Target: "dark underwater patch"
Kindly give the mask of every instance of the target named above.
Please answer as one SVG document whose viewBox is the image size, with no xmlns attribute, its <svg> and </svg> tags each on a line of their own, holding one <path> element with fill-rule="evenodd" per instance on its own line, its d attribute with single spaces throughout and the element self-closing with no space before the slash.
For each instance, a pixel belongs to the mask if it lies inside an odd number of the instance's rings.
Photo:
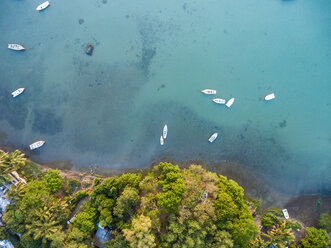
<svg viewBox="0 0 331 248">
<path fill-rule="evenodd" d="M 52 112 L 52 110 L 36 110 L 34 113 L 34 119 L 32 127 L 33 132 L 38 132 L 42 134 L 45 134 L 54 135 L 57 133 L 62 131 L 63 125 L 63 119 L 60 117 L 55 116 Z"/>
</svg>

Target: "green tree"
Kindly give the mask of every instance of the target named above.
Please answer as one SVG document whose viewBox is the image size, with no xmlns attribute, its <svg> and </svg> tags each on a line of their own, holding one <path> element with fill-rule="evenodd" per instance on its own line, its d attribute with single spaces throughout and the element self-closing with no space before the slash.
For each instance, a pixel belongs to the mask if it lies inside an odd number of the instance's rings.
<svg viewBox="0 0 331 248">
<path fill-rule="evenodd" d="M 304 248 L 327 248 L 330 246 L 330 242 L 329 237 L 327 233 L 324 229 L 317 229 L 313 227 L 308 227 L 306 230 L 306 235 L 302 241 L 302 244 Z"/>
<path fill-rule="evenodd" d="M 247 247 L 251 241 L 255 239 L 259 232 L 258 228 L 254 221 L 247 204 L 244 200 L 244 192 L 242 187 L 232 180 L 227 180 L 227 178 L 220 175 L 219 177 L 220 179 L 218 196 L 215 202 L 215 206 L 217 218 L 217 223 L 219 228 L 227 230 L 232 236 L 235 245 L 242 247 Z"/>
<path fill-rule="evenodd" d="M 323 213 L 320 218 L 319 225 L 320 227 L 324 229 L 328 232 L 330 232 L 331 230 L 331 216 L 327 213 Z"/>
<path fill-rule="evenodd" d="M 59 192 L 59 191 L 63 185 L 63 181 L 61 176 L 60 174 L 60 170 L 47 170 L 49 171 L 45 174 L 44 179 L 51 192 L 54 193 Z"/>
<path fill-rule="evenodd" d="M 151 221 L 149 217 L 146 217 L 142 215 L 141 215 L 136 218 L 133 219 L 132 224 L 132 228 L 128 229 L 124 229 L 123 231 L 125 238 L 129 243 L 129 246 L 133 248 L 152 248 L 156 246 L 155 241 L 155 237 L 153 233 L 151 233 Z"/>
<path fill-rule="evenodd" d="M 83 232 L 91 234 L 95 229 L 96 228 L 96 224 L 97 212 L 95 208 L 90 206 L 91 205 L 86 205 L 83 211 L 78 213 L 74 219 L 73 222 L 73 224 L 79 228 Z"/>
<path fill-rule="evenodd" d="M 170 212 L 176 213 L 178 210 L 178 205 L 181 199 L 182 195 L 184 191 L 184 185 L 182 177 L 180 170 L 178 166 L 174 166 L 169 163 L 160 163 L 159 165 L 154 167 L 154 170 L 157 175 L 159 174 L 159 180 L 158 184 L 162 187 L 162 191 L 156 195 L 157 201 L 159 206 Z"/>
<path fill-rule="evenodd" d="M 114 209 L 114 215 L 118 217 L 119 219 L 124 220 L 129 219 L 133 214 L 134 207 L 137 203 L 139 199 L 138 191 L 128 186 L 127 186 L 117 200 L 116 206 Z"/>
</svg>

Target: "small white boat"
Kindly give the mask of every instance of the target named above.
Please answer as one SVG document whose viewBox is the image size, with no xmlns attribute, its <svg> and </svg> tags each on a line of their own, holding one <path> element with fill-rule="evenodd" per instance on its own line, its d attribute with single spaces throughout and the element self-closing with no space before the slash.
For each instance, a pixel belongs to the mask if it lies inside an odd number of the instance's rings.
<svg viewBox="0 0 331 248">
<path fill-rule="evenodd" d="M 164 140 L 162 134 L 160 137 L 160 144 L 163 145 L 164 145 Z"/>
<path fill-rule="evenodd" d="M 282 211 L 285 218 L 285 219 L 289 219 L 289 215 L 287 209 L 283 209 Z"/>
<path fill-rule="evenodd" d="M 13 44 L 8 44 L 8 48 L 12 50 L 20 51 L 21 50 L 25 50 L 26 49 L 23 45 L 19 44 L 11 43 Z"/>
<path fill-rule="evenodd" d="M 165 123 L 163 130 L 163 138 L 166 139 L 167 138 L 168 128 L 166 124 Z"/>
<path fill-rule="evenodd" d="M 205 90 L 201 90 L 201 92 L 208 95 L 212 94 L 216 94 L 217 91 L 213 89 L 203 89 Z"/>
<path fill-rule="evenodd" d="M 216 138 L 217 138 L 218 134 L 219 133 L 215 133 L 211 135 L 209 139 L 208 139 L 211 144 Z"/>
<path fill-rule="evenodd" d="M 275 95 L 276 94 L 272 93 L 267 95 L 263 98 L 267 101 L 274 99 L 275 99 Z"/>
<path fill-rule="evenodd" d="M 46 9 L 50 4 L 49 1 L 47 1 L 43 3 L 38 6 L 37 6 L 36 10 L 39 11 Z"/>
<path fill-rule="evenodd" d="M 235 98 L 231 98 L 231 100 L 230 98 L 226 104 L 226 106 L 230 108 L 234 102 Z"/>
<path fill-rule="evenodd" d="M 26 88 L 20 88 L 16 90 L 11 93 L 13 97 L 17 97 L 18 95 L 22 94 L 25 89 Z"/>
<path fill-rule="evenodd" d="M 44 140 L 39 140 L 29 145 L 30 150 L 33 150 L 39 148 L 45 144 L 47 142 Z"/>
<path fill-rule="evenodd" d="M 224 99 L 218 98 L 214 98 L 213 101 L 214 102 L 218 104 L 225 104 L 226 102 L 226 100 Z"/>
</svg>

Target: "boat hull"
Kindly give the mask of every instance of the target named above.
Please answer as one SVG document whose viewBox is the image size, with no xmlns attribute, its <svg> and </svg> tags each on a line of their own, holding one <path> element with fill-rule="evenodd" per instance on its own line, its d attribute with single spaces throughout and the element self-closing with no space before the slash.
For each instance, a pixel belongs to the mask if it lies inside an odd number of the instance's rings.
<svg viewBox="0 0 331 248">
<path fill-rule="evenodd" d="M 275 99 L 275 94 L 273 93 L 266 95 L 264 99 L 267 101 L 274 99 Z"/>
<path fill-rule="evenodd" d="M 47 1 L 43 3 L 38 6 L 37 6 L 36 10 L 39 11 L 41 11 L 47 8 L 47 6 L 48 8 L 50 4 L 49 1 Z"/>
<path fill-rule="evenodd" d="M 233 105 L 235 98 L 232 98 L 229 100 L 228 101 L 226 104 L 227 107 L 229 108 Z"/>
<path fill-rule="evenodd" d="M 8 44 L 8 48 L 12 50 L 19 51 L 27 49 L 22 45 L 20 44 Z"/>
<path fill-rule="evenodd" d="M 45 140 L 39 140 L 29 145 L 30 150 L 34 150 L 43 146 L 46 142 Z"/>
<path fill-rule="evenodd" d="M 166 139 L 167 138 L 168 128 L 166 124 L 163 129 L 163 138 Z"/>
<path fill-rule="evenodd" d="M 12 95 L 12 97 L 16 97 L 21 94 L 23 93 L 24 89 L 25 88 L 20 88 L 11 93 Z"/>
<path fill-rule="evenodd" d="M 210 143 L 214 142 L 218 136 L 218 133 L 213 133 L 215 134 L 212 134 L 208 140 Z"/>
<path fill-rule="evenodd" d="M 164 140 L 162 134 L 160 137 L 160 144 L 163 145 L 164 145 Z"/>
<path fill-rule="evenodd" d="M 205 89 L 200 91 L 205 94 L 210 95 L 216 94 L 217 91 L 213 89 Z"/>
<path fill-rule="evenodd" d="M 213 98 L 213 102 L 217 103 L 218 104 L 225 104 L 226 102 L 226 100 L 224 99 L 219 98 L 215 98 L 214 100 Z"/>
</svg>

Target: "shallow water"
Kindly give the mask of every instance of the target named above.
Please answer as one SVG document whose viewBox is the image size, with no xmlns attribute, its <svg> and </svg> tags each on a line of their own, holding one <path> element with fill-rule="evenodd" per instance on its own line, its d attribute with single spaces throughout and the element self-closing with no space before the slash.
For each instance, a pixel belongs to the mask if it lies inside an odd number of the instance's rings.
<svg viewBox="0 0 331 248">
<path fill-rule="evenodd" d="M 331 83 L 331 2 L 327 0 L 278 0 L 266 1 L 258 0 L 166 1 L 145 0 L 141 1 L 73 0 L 69 1 L 53 0 L 49 8 L 40 13 L 34 10 L 40 1 L 2 0 L 0 4 L 0 62 L 0 130 L 8 135 L 5 140 L 2 132 L 0 142 L 10 142 L 20 148 L 25 147 L 34 140 L 42 138 L 47 140 L 47 144 L 38 151 L 32 152 L 32 159 L 42 162 L 57 160 L 70 160 L 78 165 L 98 165 L 116 168 L 127 167 L 144 167 L 159 158 L 170 157 L 178 160 L 199 159 L 210 161 L 231 161 L 240 163 L 260 176 L 263 180 L 279 190 L 289 193 L 308 192 L 331 192 Z M 235 96 L 235 102 L 230 109 L 212 102 L 212 96 L 201 95 L 200 89 L 213 88 L 218 91 L 217 97 L 228 99 Z M 23 43 L 27 48 L 26 52 L 18 52 L 7 50 L 8 42 Z M 170 130 L 164 147 L 160 147 L 159 140 L 165 122 Z M 27 91 L 13 100 L 9 92 L 24 86 Z M 276 99 L 266 103 L 260 99 L 270 92 L 276 93 Z M 88 42 L 95 46 L 93 57 L 84 53 Z M 207 143 L 209 136 L 217 131 L 220 137 L 212 144 Z"/>
</svg>

